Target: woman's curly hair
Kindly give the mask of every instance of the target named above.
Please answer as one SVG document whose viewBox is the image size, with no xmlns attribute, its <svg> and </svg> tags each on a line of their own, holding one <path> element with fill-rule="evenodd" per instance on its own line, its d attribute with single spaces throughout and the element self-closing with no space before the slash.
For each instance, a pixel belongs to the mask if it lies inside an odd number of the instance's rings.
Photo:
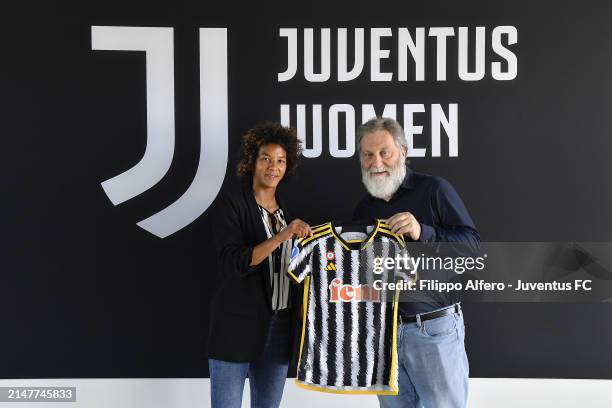
<svg viewBox="0 0 612 408">
<path fill-rule="evenodd" d="M 243 137 L 243 141 L 240 153 L 240 159 L 237 168 L 238 175 L 242 177 L 251 175 L 253 174 L 260 147 L 269 144 L 277 144 L 284 148 L 286 152 L 286 170 L 285 175 L 281 181 L 292 175 L 295 171 L 302 151 L 301 142 L 297 137 L 297 133 L 294 128 L 284 127 L 280 123 L 272 122 L 267 122 L 258 125 L 247 131 Z"/>
</svg>

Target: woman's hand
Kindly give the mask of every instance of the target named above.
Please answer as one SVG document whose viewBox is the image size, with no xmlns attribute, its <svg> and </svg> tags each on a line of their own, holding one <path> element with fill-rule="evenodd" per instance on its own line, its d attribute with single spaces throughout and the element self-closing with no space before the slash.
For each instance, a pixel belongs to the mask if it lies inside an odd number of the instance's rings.
<svg viewBox="0 0 612 408">
<path fill-rule="evenodd" d="M 284 242 L 285 241 L 296 238 L 303 238 L 308 236 L 312 236 L 312 231 L 309 225 L 303 221 L 299 219 L 295 219 L 290 222 L 288 226 L 278 234 L 279 238 Z"/>
<path fill-rule="evenodd" d="M 285 241 L 295 238 L 301 238 L 309 236 L 312 236 L 312 231 L 309 225 L 303 221 L 298 219 L 295 219 L 284 229 L 277 234 L 263 242 L 257 245 L 253 249 L 252 257 L 250 266 L 259 265 L 271 253 L 280 245 Z"/>
</svg>

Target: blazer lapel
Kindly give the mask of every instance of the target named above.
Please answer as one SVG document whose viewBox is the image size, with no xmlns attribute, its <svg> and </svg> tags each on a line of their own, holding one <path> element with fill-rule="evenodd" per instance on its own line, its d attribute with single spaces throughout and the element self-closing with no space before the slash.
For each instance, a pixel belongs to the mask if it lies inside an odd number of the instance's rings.
<svg viewBox="0 0 612 408">
<path fill-rule="evenodd" d="M 250 217 L 253 223 L 252 227 L 255 234 L 255 242 L 260 243 L 268 239 L 258 206 L 253 194 L 251 183 L 245 183 L 244 190 L 245 199 L 248 205 Z M 268 262 L 268 257 L 261 262 L 261 275 L 263 275 L 262 283 L 266 294 L 266 301 L 271 311 L 272 306 L 271 302 L 272 294 L 269 263 Z"/>
<path fill-rule="evenodd" d="M 287 225 L 291 222 L 293 218 L 292 215 L 287 209 L 284 202 L 278 194 L 277 193 L 275 197 L 279 206 L 282 210 L 284 215 L 285 221 Z"/>
</svg>

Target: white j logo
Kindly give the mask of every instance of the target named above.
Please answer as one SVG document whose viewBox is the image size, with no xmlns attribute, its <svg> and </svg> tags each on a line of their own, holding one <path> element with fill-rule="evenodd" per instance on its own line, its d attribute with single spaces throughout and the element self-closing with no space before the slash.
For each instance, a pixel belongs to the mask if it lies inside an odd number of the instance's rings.
<svg viewBox="0 0 612 408">
<path fill-rule="evenodd" d="M 146 51 L 147 142 L 144 155 L 138 163 L 128 170 L 102 183 L 103 190 L 115 206 L 148 190 L 162 179 L 170 167 L 174 153 L 175 130 L 174 111 L 174 74 L 173 29 L 162 27 L 128 27 L 92 26 L 92 50 Z M 228 141 L 227 60 L 227 30 L 223 28 L 200 28 L 200 107 L 201 129 L 200 154 L 197 170 L 191 185 L 174 203 L 148 218 L 136 224 L 162 239 L 187 226 L 201 215 L 211 204 L 221 188 L 227 165 Z"/>
</svg>

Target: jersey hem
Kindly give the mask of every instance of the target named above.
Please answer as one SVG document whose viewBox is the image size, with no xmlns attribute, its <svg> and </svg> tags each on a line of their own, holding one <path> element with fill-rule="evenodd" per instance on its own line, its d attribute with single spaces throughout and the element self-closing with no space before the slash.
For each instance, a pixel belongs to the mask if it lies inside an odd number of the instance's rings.
<svg viewBox="0 0 612 408">
<path fill-rule="evenodd" d="M 310 384 L 305 383 L 297 379 L 293 380 L 297 386 L 303 389 L 320 392 L 337 394 L 374 395 L 398 395 L 398 389 L 392 390 L 351 390 L 337 389 L 327 388 L 323 386 L 316 385 Z"/>
</svg>

